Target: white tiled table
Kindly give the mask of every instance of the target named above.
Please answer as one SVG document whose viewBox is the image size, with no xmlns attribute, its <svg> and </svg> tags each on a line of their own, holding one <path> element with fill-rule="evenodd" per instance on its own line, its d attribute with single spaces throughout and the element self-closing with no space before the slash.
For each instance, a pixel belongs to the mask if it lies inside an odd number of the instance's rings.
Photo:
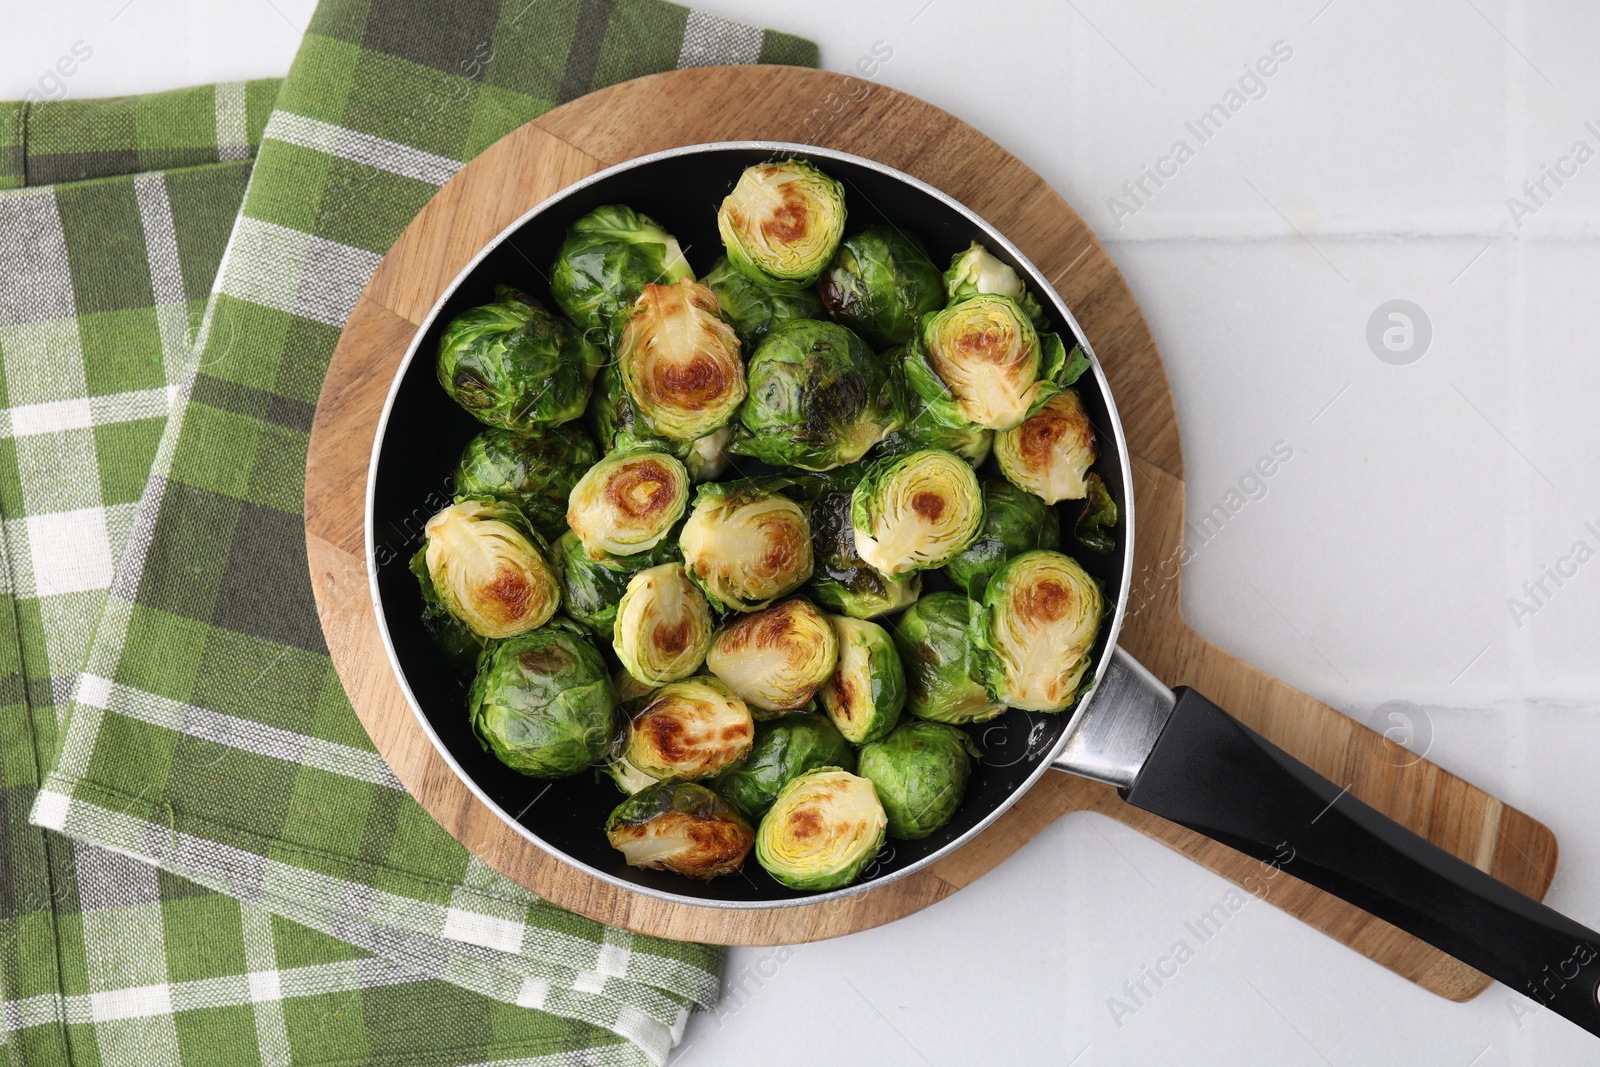
<svg viewBox="0 0 1600 1067">
<path fill-rule="evenodd" d="M 1551 903 L 1600 927 L 1600 840 L 1589 792 L 1600 756 L 1600 560 L 1533 601 L 1521 588 L 1583 541 L 1600 553 L 1599 400 L 1600 158 L 1563 162 L 1579 139 L 1600 154 L 1599 12 L 1574 0 L 1543 5 L 1476 0 L 1396 5 L 1367 0 L 1184 4 L 1162 0 L 1007 3 L 702 0 L 703 8 L 811 36 L 832 70 L 892 49 L 875 76 L 972 121 L 1039 171 L 1091 222 L 1130 281 L 1163 349 L 1182 421 L 1191 504 L 1217 504 L 1278 441 L 1295 455 L 1199 552 L 1184 573 L 1186 614 L 1212 640 L 1358 717 L 1393 699 L 1422 705 L 1434 759 L 1548 822 L 1564 844 Z M 1227 883 L 1110 821 L 1084 815 L 1061 822 L 968 891 L 894 926 L 815 946 L 733 952 L 724 1011 L 691 1026 L 682 1064 L 1025 1064 L 1554 1065 L 1600 1063 L 1600 1044 L 1497 987 L 1465 1007 L 1438 1000 L 1263 904 L 1251 903 L 1203 946 L 1184 927 L 1227 893 Z M 95 53 L 60 90 L 82 97 L 282 73 L 312 8 L 310 0 L 95 0 L 64 10 L 10 0 L 0 40 L 0 95 L 20 96 L 80 40 Z M 1432 327 L 1428 351 L 1405 366 L 1381 361 L 1366 342 L 1369 316 L 1395 298 L 1418 304 Z M 1115 1019 L 1107 1003 L 1184 938 L 1195 956 L 1134 1012 Z M 1136 203 L 1124 190 L 1182 139 L 1193 152 L 1159 188 L 1148 177 Z M 1227 94 L 1274 45 L 1293 54 L 1231 101 Z M 1203 142 L 1185 125 L 1230 101 L 1238 108 Z"/>
</svg>

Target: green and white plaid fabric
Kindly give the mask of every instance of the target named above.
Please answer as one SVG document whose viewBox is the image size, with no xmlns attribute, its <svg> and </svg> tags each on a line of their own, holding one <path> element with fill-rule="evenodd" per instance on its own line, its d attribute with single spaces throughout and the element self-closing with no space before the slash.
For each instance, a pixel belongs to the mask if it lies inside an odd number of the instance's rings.
<svg viewBox="0 0 1600 1067">
<path fill-rule="evenodd" d="M 1 107 L 0 217 L 0 508 L 13 612 L 0 614 L 3 815 L 0 819 L 0 1053 L 16 1064 L 270 1064 L 661 1063 L 682 1034 L 688 1009 L 715 1001 L 721 952 L 607 929 L 543 903 L 473 860 L 408 797 L 366 738 L 327 659 L 309 590 L 300 515 L 307 431 L 322 376 L 343 321 L 384 251 L 439 185 L 484 147 L 547 108 L 602 85 L 670 67 L 723 62 L 816 62 L 809 43 L 650 0 L 544 0 L 462 4 L 413 0 L 324 0 L 285 82 L 223 86 L 128 101 Z"/>
</svg>

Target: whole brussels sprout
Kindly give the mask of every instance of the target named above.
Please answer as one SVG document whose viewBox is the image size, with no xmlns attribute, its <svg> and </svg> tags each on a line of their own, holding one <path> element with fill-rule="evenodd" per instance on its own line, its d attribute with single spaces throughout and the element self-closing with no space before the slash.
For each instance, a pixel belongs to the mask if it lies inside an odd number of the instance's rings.
<svg viewBox="0 0 1600 1067">
<path fill-rule="evenodd" d="M 561 595 L 555 572 L 546 558 L 547 546 L 513 504 L 468 498 L 443 508 L 425 523 L 422 556 L 435 598 L 453 616 L 481 638 L 497 639 L 514 636 L 543 625 L 555 614 Z"/>
<path fill-rule="evenodd" d="M 858 460 L 887 433 L 902 425 L 906 416 L 905 392 L 897 375 L 859 337 L 836 323 L 817 320 L 792 320 L 775 327 L 754 352 L 747 370 L 749 395 L 739 414 L 742 431 L 737 433 L 729 450 L 776 465 L 822 472 Z"/>
<path fill-rule="evenodd" d="M 794 598 L 757 613 L 738 618 L 715 635 L 706 659 L 706 667 L 751 707 L 757 718 L 804 708 L 836 669 L 839 651 L 838 639 L 827 617 L 804 598 Z"/>
<path fill-rule="evenodd" d="M 678 560 L 680 553 L 676 540 L 666 539 L 649 551 L 628 556 L 593 559 L 577 534 L 569 530 L 556 541 L 553 551 L 561 578 L 563 612 L 595 635 L 611 640 L 619 604 L 633 576 L 645 569 Z"/>
<path fill-rule="evenodd" d="M 717 791 L 757 818 L 768 809 L 784 785 L 794 778 L 820 767 L 839 767 L 853 771 L 856 758 L 855 751 L 827 717 L 813 713 L 796 713 L 756 724 L 754 743 L 745 761 L 722 772 L 714 783 Z"/>
<path fill-rule="evenodd" d="M 625 669 L 641 682 L 658 686 L 694 675 L 703 662 L 711 641 L 713 625 L 710 610 L 703 593 L 688 578 L 681 563 L 673 562 L 640 571 L 631 578 L 617 609 L 612 646 Z"/>
<path fill-rule="evenodd" d="M 675 441 L 694 442 L 726 424 L 747 395 L 739 341 L 732 327 L 721 317 L 716 295 L 706 286 L 687 277 L 669 285 L 647 284 L 628 314 L 617 350 L 617 362 L 635 411 L 652 433 Z"/>
<path fill-rule="evenodd" d="M 495 302 L 459 313 L 444 329 L 439 342 L 437 377 L 446 392 L 468 412 L 486 424 L 530 435 L 577 418 L 585 411 L 593 381 L 605 359 L 603 350 L 588 340 L 564 320 L 548 313 L 538 302 L 510 287 L 497 285 Z"/>
<path fill-rule="evenodd" d="M 852 492 L 851 517 L 857 552 L 863 561 L 886 575 L 900 575 L 917 569 L 938 568 L 969 546 L 977 537 L 983 521 L 983 496 L 973 468 L 952 453 L 940 450 L 924 450 L 897 457 L 886 457 L 874 463 Z"/>
<path fill-rule="evenodd" d="M 713 604 L 729 611 L 756 611 L 803 585 L 813 570 L 811 532 L 806 510 L 794 501 L 759 481 L 707 483 L 698 488 L 691 514 L 680 531 L 679 542 L 688 573 Z"/>
<path fill-rule="evenodd" d="M 692 780 L 712 777 L 743 760 L 751 750 L 754 730 L 752 716 L 745 702 L 730 692 L 720 681 L 709 677 L 697 677 L 662 685 L 632 717 L 626 732 L 623 756 L 635 769 L 660 780 Z"/>
<path fill-rule="evenodd" d="M 426 547 L 419 549 L 410 559 L 409 568 L 418 581 L 423 605 L 421 620 L 438 650 L 458 669 L 468 672 L 475 670 L 477 659 L 487 641 L 450 612 L 437 593 L 426 565 Z"/>
<path fill-rule="evenodd" d="M 608 205 L 597 208 L 570 225 L 550 273 L 551 297 L 564 314 L 597 344 L 614 344 L 627 314 L 647 283 L 669 284 L 694 275 L 675 238 L 652 219 L 624 205 Z"/>
<path fill-rule="evenodd" d="M 795 890 L 830 890 L 851 884 L 877 855 L 884 841 L 888 819 L 870 780 L 837 768 L 821 768 L 797 777 L 785 785 L 758 824 L 755 848 L 759 864 L 778 882 Z"/>
<path fill-rule="evenodd" d="M 887 815 L 887 836 L 909 841 L 927 836 L 946 824 L 960 806 L 971 773 L 973 746 L 966 734 L 956 727 L 929 721 L 910 721 L 884 738 L 861 748 L 858 773 L 872 781 Z"/>
<path fill-rule="evenodd" d="M 994 431 L 971 424 L 947 426 L 920 396 L 913 392 L 908 397 L 910 416 L 905 424 L 885 436 L 880 445 L 880 455 L 899 455 L 930 448 L 952 451 L 977 469 L 989 457 L 992 448 Z M 884 352 L 881 358 L 896 365 L 904 365 L 903 348 Z"/>
<path fill-rule="evenodd" d="M 690 480 L 683 463 L 668 454 L 647 449 L 605 456 L 585 473 L 570 493 L 566 521 L 592 557 L 625 556 L 649 551 L 661 543 L 686 510 Z"/>
<path fill-rule="evenodd" d="M 1059 337 L 1052 332 L 1041 336 L 1019 306 L 1008 297 L 980 294 L 923 317 L 917 334 L 904 350 L 904 375 L 911 389 L 922 398 L 934 419 L 952 427 L 975 426 L 1004 431 L 1020 424 L 1037 402 L 1055 388 L 1053 381 L 1064 370 L 1066 354 Z"/>
<path fill-rule="evenodd" d="M 1070 499 L 1083 499 L 1087 494 L 1086 476 L 1098 453 L 1096 434 L 1075 390 L 1065 389 L 1052 395 L 1017 427 L 998 433 L 995 442 L 995 454 L 1002 472 L 1012 483 L 1036 495 L 1048 504 Z"/>
<path fill-rule="evenodd" d="M 574 775 L 606 758 L 616 738 L 613 690 L 601 655 L 573 623 L 557 618 L 539 629 L 493 644 L 485 653 L 469 693 L 468 709 L 471 728 L 482 745 L 510 768 L 534 777 L 557 778 Z"/>
<path fill-rule="evenodd" d="M 731 264 L 757 278 L 808 286 L 815 282 L 833 256 L 843 234 L 846 210 L 843 186 L 806 160 L 791 159 L 747 167 L 718 210 L 718 228 Z"/>
<path fill-rule="evenodd" d="M 854 618 L 867 619 L 898 611 L 913 603 L 921 594 L 921 572 L 914 571 L 891 577 L 883 574 L 862 561 L 856 549 L 855 532 L 850 520 L 851 492 L 837 489 L 825 492 L 812 503 L 810 513 L 815 561 L 813 575 L 808 588 L 815 600 L 831 610 Z"/>
<path fill-rule="evenodd" d="M 607 761 L 605 771 L 623 793 L 633 795 L 657 783 L 658 779 L 640 770 L 628 761 L 625 756 L 619 756 Z"/>
<path fill-rule="evenodd" d="M 1105 484 L 1098 474 L 1091 472 L 1086 481 L 1087 490 L 1084 505 L 1074 525 L 1074 535 L 1080 544 L 1092 551 L 1102 554 L 1111 553 L 1116 546 L 1111 532 L 1118 520 L 1118 509 Z M 1039 545 L 1046 548 L 1053 546 Z"/>
<path fill-rule="evenodd" d="M 981 244 L 974 240 L 967 250 L 954 255 L 943 277 L 944 289 L 949 302 L 953 303 L 981 294 L 999 295 L 1015 300 L 1032 322 L 1042 330 L 1044 323 L 1042 308 L 1012 267 L 995 257 Z"/>
<path fill-rule="evenodd" d="M 621 852 L 629 865 L 644 869 L 665 870 L 691 878 L 706 879 L 739 872 L 754 843 L 755 833 L 741 812 L 710 789 L 692 782 L 663 782 L 641 790 L 619 804 L 606 821 L 608 843 Z"/>
<path fill-rule="evenodd" d="M 754 277 L 732 266 L 726 257 L 720 257 L 702 280 L 716 295 L 722 312 L 732 324 L 745 348 L 753 350 L 774 326 L 792 319 L 821 319 L 826 311 L 814 288 Z"/>
<path fill-rule="evenodd" d="M 838 616 L 830 616 L 840 646 L 836 671 L 819 690 L 820 702 L 831 720 L 848 741 L 860 745 L 878 740 L 895 728 L 906 700 L 905 678 L 897 651 L 888 633 L 875 622 Z"/>
<path fill-rule="evenodd" d="M 1061 712 L 1072 705 L 1090 665 L 1092 651 L 1105 609 L 1099 584 L 1071 558 L 1058 552 L 1040 550 L 1022 553 L 1007 562 L 991 578 L 978 611 L 972 615 L 971 637 L 976 663 L 992 698 L 1002 703 L 1028 711 Z"/>
<path fill-rule="evenodd" d="M 843 241 L 817 286 L 828 314 L 876 347 L 906 343 L 912 336 L 921 315 L 941 308 L 945 302 L 941 275 L 917 240 L 890 226 L 871 226 Z"/>
<path fill-rule="evenodd" d="M 943 592 L 926 595 L 899 617 L 892 632 L 907 680 L 907 711 L 920 718 L 955 724 L 976 723 L 995 718 L 1005 710 L 1005 703 L 993 700 L 978 676 L 970 630 L 978 606 L 958 593 Z"/>
<path fill-rule="evenodd" d="M 491 497 L 515 504 L 538 532 L 553 541 L 566 528 L 565 517 L 568 495 L 580 477 L 599 458 L 593 442 L 573 424 L 566 424 L 529 437 L 499 428 L 488 428 L 471 440 L 462 453 L 455 472 L 456 497 Z"/>
<path fill-rule="evenodd" d="M 984 521 L 978 538 L 944 567 L 952 584 L 972 598 L 980 598 L 991 576 L 1010 557 L 1032 549 L 1057 549 L 1060 544 L 1060 527 L 1058 514 L 1038 497 L 1001 479 L 990 478 L 983 481 Z"/>
</svg>

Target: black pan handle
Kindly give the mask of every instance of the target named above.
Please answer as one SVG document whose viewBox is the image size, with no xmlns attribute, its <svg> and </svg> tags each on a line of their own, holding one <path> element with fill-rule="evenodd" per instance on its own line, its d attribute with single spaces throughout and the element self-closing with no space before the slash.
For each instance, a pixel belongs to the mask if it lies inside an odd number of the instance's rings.
<svg viewBox="0 0 1600 1067">
<path fill-rule="evenodd" d="M 1378 916 L 1525 995 L 1594 1034 L 1600 1035 L 1600 935 L 1512 888 L 1379 813 L 1266 740 L 1193 690 L 1180 686 L 1171 716 L 1131 787 L 1121 793 L 1128 802 L 1277 867 Z"/>
</svg>

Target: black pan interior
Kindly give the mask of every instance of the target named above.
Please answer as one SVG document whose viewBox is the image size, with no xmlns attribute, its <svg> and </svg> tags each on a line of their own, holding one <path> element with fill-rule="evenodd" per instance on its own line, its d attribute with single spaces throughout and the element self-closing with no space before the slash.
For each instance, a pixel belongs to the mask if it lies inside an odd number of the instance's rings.
<svg viewBox="0 0 1600 1067">
<path fill-rule="evenodd" d="M 715 223 L 716 209 L 744 167 L 770 157 L 769 151 L 726 147 L 659 159 L 572 191 L 525 222 L 472 270 L 435 316 L 402 376 L 378 450 L 373 491 L 373 542 L 382 618 L 404 677 L 435 734 L 467 777 L 510 818 L 555 851 L 606 876 L 690 900 L 741 902 L 784 901 L 807 897 L 775 882 L 752 860 L 743 875 L 704 882 L 628 867 L 608 844 L 600 827 L 621 796 L 612 781 L 592 772 L 556 782 L 529 779 L 507 768 L 482 749 L 468 728 L 464 702 L 468 681 L 439 655 L 421 625 L 419 592 L 406 563 L 419 546 L 426 518 L 451 500 L 453 469 L 462 447 L 482 427 L 441 391 L 433 364 L 442 327 L 459 311 L 489 301 L 495 283 L 513 284 L 548 304 L 548 273 L 567 224 L 601 204 L 625 203 L 653 217 L 677 236 L 697 274 L 706 272 L 722 250 Z M 1012 709 L 996 720 L 967 728 L 984 752 L 959 812 L 941 831 L 916 842 L 891 841 L 866 876 L 877 879 L 903 869 L 950 843 L 1012 797 L 1054 749 L 1071 716 L 1031 714 Z M 849 232 L 869 224 L 888 223 L 920 238 L 940 266 L 976 238 L 1021 271 L 1025 268 L 965 215 L 923 190 L 859 163 L 818 157 L 817 163 L 847 186 Z M 1118 461 L 1107 404 L 1093 375 L 1084 375 L 1077 386 L 1103 442 L 1097 470 L 1125 515 L 1128 487 Z M 1124 527 L 1116 528 L 1119 550 L 1105 557 L 1079 549 L 1069 535 L 1081 505 L 1070 501 L 1061 506 L 1064 551 L 1075 556 L 1112 594 L 1121 587 Z M 1047 299 L 1044 304 L 1069 348 L 1075 333 Z M 1109 616 L 1096 651 L 1096 665 L 1105 661 Z M 1042 279 L 1023 273 L 1042 300 L 1049 289 Z M 941 575 L 927 575 L 926 591 L 943 588 Z"/>
</svg>

